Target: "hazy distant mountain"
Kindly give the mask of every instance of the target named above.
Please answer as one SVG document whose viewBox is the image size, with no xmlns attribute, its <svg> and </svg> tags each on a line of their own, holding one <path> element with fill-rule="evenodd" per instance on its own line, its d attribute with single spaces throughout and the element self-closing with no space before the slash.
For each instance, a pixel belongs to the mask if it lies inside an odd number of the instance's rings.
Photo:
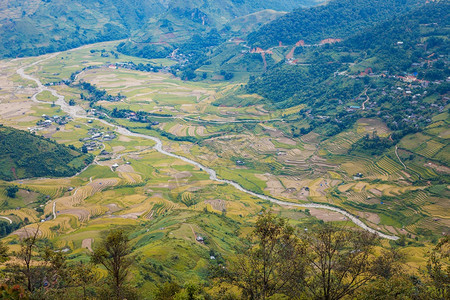
<svg viewBox="0 0 450 300">
<path fill-rule="evenodd" d="M 137 36 L 148 39 L 155 39 L 155 35 L 164 34 L 169 34 L 178 28 L 183 28 L 182 34 L 187 35 L 191 29 L 197 30 L 198 25 L 209 28 L 223 25 L 234 18 L 265 9 L 272 9 L 280 11 L 291 10 L 296 7 L 313 5 L 320 0 L 273 0 L 267 1 L 245 0 L 225 0 L 221 1 L 203 0 L 184 1 L 178 0 L 42 0 L 2 0 L 0 4 L 0 57 L 12 57 L 34 55 L 60 50 L 65 50 L 89 43 L 126 38 L 134 32 L 144 31 Z"/>
</svg>

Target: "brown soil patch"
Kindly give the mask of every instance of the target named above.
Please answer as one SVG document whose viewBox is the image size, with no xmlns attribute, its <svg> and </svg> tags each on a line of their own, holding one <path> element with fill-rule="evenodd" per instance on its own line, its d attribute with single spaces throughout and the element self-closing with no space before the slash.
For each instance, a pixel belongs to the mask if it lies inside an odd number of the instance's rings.
<svg viewBox="0 0 450 300">
<path fill-rule="evenodd" d="M 176 174 L 172 176 L 177 179 L 181 179 L 188 178 L 192 176 L 192 175 L 193 174 L 188 171 L 184 171 L 182 172 L 176 173 Z"/>
<path fill-rule="evenodd" d="M 122 209 L 115 203 L 110 203 L 112 204 L 108 204 L 105 206 L 109 209 L 109 213 L 113 213 Z"/>
<path fill-rule="evenodd" d="M 93 252 L 92 248 L 92 244 L 94 240 L 95 239 L 89 238 L 88 239 L 84 239 L 82 242 L 82 244 L 81 248 L 86 249 L 87 249 L 91 252 Z"/>
<path fill-rule="evenodd" d="M 134 173 L 135 173 L 135 172 L 134 168 L 130 165 L 125 164 L 123 165 L 119 165 L 121 166 L 117 167 L 117 171 L 121 172 Z"/>
<path fill-rule="evenodd" d="M 112 151 L 116 153 L 119 152 L 126 150 L 126 147 L 122 146 L 115 146 L 111 148 L 114 150 Z"/>
<path fill-rule="evenodd" d="M 219 199 L 215 199 L 217 200 L 205 200 L 204 203 L 207 204 L 211 205 L 214 210 L 221 211 L 226 211 L 226 201 Z"/>
<path fill-rule="evenodd" d="M 137 219 L 146 212 L 144 211 L 140 212 L 138 212 L 130 213 L 122 215 L 117 215 L 113 217 L 118 217 L 128 219 Z"/>
<path fill-rule="evenodd" d="M 56 214 L 58 215 L 67 214 L 76 216 L 81 222 L 87 221 L 89 220 L 90 212 L 84 209 L 76 208 L 72 208 L 74 209 L 67 209 L 59 211 L 60 212 Z"/>
<path fill-rule="evenodd" d="M 371 189 L 368 191 L 375 195 L 381 197 L 383 194 L 383 192 L 377 189 Z"/>
<path fill-rule="evenodd" d="M 379 224 L 380 220 L 380 218 L 376 213 L 364 212 L 357 212 L 357 214 L 358 216 L 368 220 L 370 222 L 374 224 Z"/>
<path fill-rule="evenodd" d="M 0 103 L 0 115 L 2 119 L 6 119 L 18 117 L 22 117 L 24 115 L 29 112 L 32 104 L 31 102 L 11 102 L 9 103 Z"/>
<path fill-rule="evenodd" d="M 335 221 L 343 221 L 347 220 L 347 218 L 341 214 L 336 212 L 324 210 L 323 209 L 309 208 L 311 215 L 317 218 L 326 222 Z"/>
<path fill-rule="evenodd" d="M 120 136 L 119 136 L 118 140 L 124 142 L 130 142 L 133 140 L 128 137 L 122 135 Z"/>
<path fill-rule="evenodd" d="M 33 236 L 36 232 L 37 228 L 31 227 L 25 227 L 21 228 L 12 233 L 12 235 L 16 235 L 21 239 Z M 42 232 L 40 230 L 38 233 L 38 236 L 42 236 Z"/>
<path fill-rule="evenodd" d="M 450 168 L 445 166 L 439 165 L 430 162 L 423 165 L 426 167 L 430 167 L 436 170 L 436 171 L 449 174 L 450 172 Z"/>
<path fill-rule="evenodd" d="M 27 191 L 28 190 L 19 190 L 19 192 L 17 194 L 20 198 L 24 200 L 25 204 L 28 204 L 37 201 L 38 197 L 39 197 L 39 193 Z"/>
</svg>

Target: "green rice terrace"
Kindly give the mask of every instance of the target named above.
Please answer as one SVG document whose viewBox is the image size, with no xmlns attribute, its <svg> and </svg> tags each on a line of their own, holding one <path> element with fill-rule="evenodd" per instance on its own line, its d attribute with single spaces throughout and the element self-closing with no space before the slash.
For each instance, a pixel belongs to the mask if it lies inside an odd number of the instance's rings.
<svg viewBox="0 0 450 300">
<path fill-rule="evenodd" d="M 10 222 L 18 226 L 3 238 L 12 251 L 19 251 L 18 239 L 37 229 L 39 236 L 54 242 L 58 249 L 65 249 L 71 261 L 85 261 L 101 239 L 102 232 L 113 227 L 128 228 L 137 263 L 133 279 L 142 291 L 154 291 L 158 284 L 172 278 L 180 282 L 205 279 L 212 253 L 225 257 L 231 254 L 251 228 L 261 210 L 266 209 L 289 219 L 294 226 L 303 229 L 325 221 L 357 228 L 357 224 L 337 211 L 307 206 L 314 203 L 344 210 L 368 227 L 384 235 L 403 239 L 403 252 L 408 270 L 415 272 L 426 265 L 425 251 L 448 231 L 450 224 L 448 178 L 449 172 L 449 116 L 447 109 L 434 115 L 431 122 L 420 132 L 408 134 L 374 154 L 367 150 L 366 143 L 387 142 L 393 133 L 383 120 L 374 116 L 359 117 L 352 125 L 333 135 L 325 135 L 319 128 L 300 135 L 292 133 L 307 125 L 297 117 L 309 107 L 304 104 L 278 109 L 261 102 L 261 95 L 243 93 L 239 77 L 232 81 L 217 80 L 185 81 L 165 70 L 175 62 L 167 59 L 148 59 L 104 54 L 113 52 L 119 42 L 106 42 L 45 56 L 0 61 L 0 133 L 11 127 L 33 132 L 24 136 L 29 147 L 35 139 L 61 149 L 57 152 L 71 157 L 55 157 L 71 174 L 64 173 L 61 165 L 52 167 L 55 172 L 33 174 L 16 167 L 17 178 L 4 177 L 0 184 L 0 222 Z M 225 97 L 236 97 L 249 104 L 232 106 L 222 104 Z M 158 71 L 139 71 L 132 67 L 140 64 L 153 66 Z M 253 193 L 286 202 L 280 206 Z M 214 170 L 220 180 L 214 180 L 205 168 Z M 162 152 L 157 149 L 157 141 L 146 136 L 155 137 L 162 141 Z M 397 246 L 396 242 L 383 239 L 381 244 Z M 220 179 L 236 182 L 243 191 Z M 9 194 L 10 187 L 18 187 L 13 198 Z M 41 144 L 34 152 L 44 155 Z M 153 280 L 146 280 L 146 274 L 152 274 Z"/>
</svg>

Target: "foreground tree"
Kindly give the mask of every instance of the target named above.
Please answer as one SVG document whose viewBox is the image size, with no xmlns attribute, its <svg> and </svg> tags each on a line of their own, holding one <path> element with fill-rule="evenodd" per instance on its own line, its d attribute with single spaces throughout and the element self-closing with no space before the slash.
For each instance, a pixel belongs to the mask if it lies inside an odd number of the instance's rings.
<svg viewBox="0 0 450 300">
<path fill-rule="evenodd" d="M 2 263 L 8 260 L 9 259 L 9 255 L 8 246 L 6 245 L 0 240 L 0 263 Z"/>
<path fill-rule="evenodd" d="M 79 262 L 71 267 L 71 274 L 72 284 L 76 287 L 80 287 L 83 292 L 82 300 L 88 299 L 89 292 L 91 287 L 96 284 L 97 280 L 97 276 L 92 269 L 92 265 L 87 263 Z"/>
<path fill-rule="evenodd" d="M 278 217 L 270 213 L 264 213 L 257 218 L 256 227 L 248 239 L 248 244 L 235 259 L 231 261 L 223 271 L 221 277 L 241 288 L 244 299 L 266 299 L 276 294 L 293 295 L 303 277 L 305 266 L 302 257 L 305 253 L 305 247 L 294 234 L 294 229 L 288 225 L 286 220 Z"/>
<path fill-rule="evenodd" d="M 40 226 L 39 225 L 35 228 L 33 233 L 26 231 L 27 236 L 21 241 L 21 247 L 17 257 L 21 262 L 22 267 L 19 266 L 20 270 L 24 275 L 26 279 L 26 285 L 29 292 L 33 292 L 34 288 L 33 283 L 34 277 L 34 273 L 32 269 L 33 253 L 38 251 L 37 242 L 39 231 Z"/>
<path fill-rule="evenodd" d="M 128 238 L 123 230 L 111 230 L 106 237 L 101 243 L 99 247 L 95 249 L 91 257 L 93 263 L 102 265 L 108 271 L 108 284 L 110 285 L 113 297 L 120 300 L 125 298 L 130 299 L 134 297 L 133 293 L 126 287 L 126 282 L 132 262 L 130 255 L 131 251 Z M 111 295 L 104 295 L 109 298 Z"/>
<path fill-rule="evenodd" d="M 373 268 L 374 264 L 374 260 L 371 252 L 377 240 L 376 236 L 364 231 L 356 231 L 345 228 L 339 227 L 330 224 L 329 223 L 304 233 L 303 238 L 306 242 L 308 246 L 308 255 L 304 256 L 307 261 L 307 278 L 302 282 L 310 299 L 337 300 L 352 294 L 362 286 L 377 275 Z"/>
<path fill-rule="evenodd" d="M 418 295 L 417 290 L 411 277 L 405 271 L 402 267 L 403 257 L 398 251 L 390 249 L 392 250 L 385 250 L 378 256 L 374 260 L 372 270 L 377 276 L 355 292 L 353 298 L 363 300 L 369 300 L 376 299 L 380 300 L 399 299 L 412 299 L 416 294 L 416 298 L 421 299 Z"/>
<path fill-rule="evenodd" d="M 435 299 L 449 299 L 450 295 L 450 251 L 450 238 L 447 236 L 443 238 L 431 252 L 427 265 L 427 274 L 429 278 L 429 285 L 428 294 Z"/>
</svg>

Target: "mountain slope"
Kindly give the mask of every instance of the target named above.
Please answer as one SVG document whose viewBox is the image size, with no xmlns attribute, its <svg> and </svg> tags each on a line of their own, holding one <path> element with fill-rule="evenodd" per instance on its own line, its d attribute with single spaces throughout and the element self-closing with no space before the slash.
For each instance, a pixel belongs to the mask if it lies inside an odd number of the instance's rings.
<svg viewBox="0 0 450 300">
<path fill-rule="evenodd" d="M 273 0 L 269 1 L 241 0 L 212 1 L 200 0 L 187 2 L 178 0 L 161 1 L 157 0 L 76 0 L 70 1 L 70 8 L 67 7 L 67 1 L 61 0 L 4 0 L 0 5 L 0 57 L 11 57 L 35 55 L 77 47 L 81 45 L 101 41 L 122 39 L 130 36 L 132 32 L 139 32 L 139 36 L 148 38 L 149 31 L 156 31 L 150 36 L 164 34 L 164 29 L 160 32 L 157 28 L 170 29 L 170 22 L 175 22 L 182 28 L 189 29 L 183 33 L 195 28 L 194 24 L 206 24 L 211 28 L 227 22 L 235 17 L 258 11 L 267 8 L 275 8 L 279 10 L 290 10 L 301 5 L 308 5 L 315 4 L 317 0 Z"/>
<path fill-rule="evenodd" d="M 256 32 L 249 34 L 248 39 L 250 44 L 265 48 L 277 45 L 280 43 L 292 45 L 303 39 L 307 43 L 317 43 L 322 40 L 327 38 L 342 39 L 350 36 L 365 28 L 369 27 L 378 22 L 386 20 L 395 15 L 403 13 L 407 11 L 413 6 L 418 3 L 422 3 L 425 1 L 411 0 L 387 0 L 383 1 L 375 0 L 332 0 L 326 4 L 306 9 L 298 9 L 264 26 Z"/>
<path fill-rule="evenodd" d="M 70 148 L 56 143 L 39 136 L 36 136 L 27 132 L 4 126 L 0 126 L 0 179 L 5 180 L 24 179 L 22 178 L 52 176 L 57 177 L 64 176 L 64 177 L 73 175 L 82 169 L 93 160 L 91 157 L 83 154 L 75 148 Z"/>
<path fill-rule="evenodd" d="M 351 125 L 359 115 L 371 115 L 383 118 L 391 129 L 397 131 L 399 136 L 422 129 L 430 124 L 433 115 L 444 111 L 449 91 L 449 83 L 445 81 L 450 74 L 448 62 L 445 57 L 448 53 L 449 44 L 448 38 L 450 20 L 448 14 L 450 7 L 448 2 L 428 4 L 407 14 L 376 26 L 335 45 L 311 48 L 298 47 L 294 59 L 299 62 L 280 63 L 260 77 L 251 79 L 246 88 L 246 93 L 262 95 L 270 105 L 283 108 L 302 104 L 309 107 L 299 114 L 309 124 L 301 131 L 304 133 L 315 128 L 323 128 L 322 134 L 333 135 Z M 431 105 L 432 109 L 426 109 Z"/>
</svg>

